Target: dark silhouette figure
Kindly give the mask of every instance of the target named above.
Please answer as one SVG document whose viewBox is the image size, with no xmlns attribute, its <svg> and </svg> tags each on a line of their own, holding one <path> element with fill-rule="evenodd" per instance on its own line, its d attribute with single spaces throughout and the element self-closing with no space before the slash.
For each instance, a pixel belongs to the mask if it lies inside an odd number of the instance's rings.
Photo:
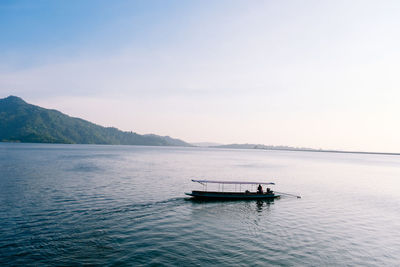
<svg viewBox="0 0 400 267">
<path fill-rule="evenodd" d="M 261 185 L 260 183 L 257 189 L 257 193 L 259 194 L 263 194 L 263 190 Z"/>
</svg>

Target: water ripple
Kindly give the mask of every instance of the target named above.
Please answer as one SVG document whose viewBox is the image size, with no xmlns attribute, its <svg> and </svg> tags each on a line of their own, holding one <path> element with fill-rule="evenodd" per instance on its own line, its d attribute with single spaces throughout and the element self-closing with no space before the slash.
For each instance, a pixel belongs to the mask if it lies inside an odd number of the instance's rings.
<svg viewBox="0 0 400 267">
<path fill-rule="evenodd" d="M 321 153 L 317 155 L 298 152 L 285 153 L 200 149 L 93 146 L 58 146 L 20 144 L 17 149 L 1 150 L 0 159 L 0 259 L 0 266 L 77 265 L 182 266 L 396 266 L 400 261 L 400 216 L 400 206 L 398 158 L 376 159 L 377 155 L 333 155 Z M 228 180 L 250 177 L 255 180 L 264 179 L 266 174 L 277 178 L 282 191 L 302 193 L 302 199 L 286 197 L 270 202 L 262 201 L 194 201 L 184 197 L 183 193 L 193 188 L 188 177 L 201 176 Z M 379 176 L 381 183 L 373 189 L 367 184 Z"/>
</svg>

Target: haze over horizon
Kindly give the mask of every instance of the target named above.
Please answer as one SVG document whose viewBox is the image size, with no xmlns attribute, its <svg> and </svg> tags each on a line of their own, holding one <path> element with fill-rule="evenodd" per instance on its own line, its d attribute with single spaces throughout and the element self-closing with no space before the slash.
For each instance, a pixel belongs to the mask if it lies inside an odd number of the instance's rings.
<svg viewBox="0 0 400 267">
<path fill-rule="evenodd" d="M 113 126 L 125 131 L 134 131 L 141 134 L 151 133 L 179 138 L 188 142 L 249 143 L 344 150 L 400 152 L 400 127 L 398 120 L 400 113 L 400 79 L 397 73 L 400 63 L 400 16 L 400 1 L 306 1 L 116 1 L 111 5 L 106 1 L 1 1 L 0 6 L 0 59 L 0 98 L 16 95 L 33 104 L 57 110 L 105 126 Z"/>
</svg>

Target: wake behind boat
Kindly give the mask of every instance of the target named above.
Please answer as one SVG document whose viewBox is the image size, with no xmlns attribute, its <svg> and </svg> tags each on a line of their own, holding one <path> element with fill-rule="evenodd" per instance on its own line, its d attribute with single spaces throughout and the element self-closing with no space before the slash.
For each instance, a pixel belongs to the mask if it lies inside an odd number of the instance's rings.
<svg viewBox="0 0 400 267">
<path fill-rule="evenodd" d="M 190 193 L 185 193 L 185 194 L 196 198 L 205 199 L 273 199 L 278 198 L 281 196 L 278 195 L 268 187 L 264 193 L 263 186 L 275 185 L 275 183 L 270 182 L 266 182 L 230 181 L 224 181 L 202 180 L 192 180 L 192 182 L 196 182 L 203 185 L 203 191 L 195 190 Z M 218 184 L 218 191 L 212 190 L 206 190 L 209 183 L 214 184 Z M 234 187 L 235 191 L 224 191 L 225 185 L 230 185 L 230 187 Z M 258 185 L 257 190 L 255 191 L 246 189 L 247 188 L 246 185 L 252 188 L 256 185 Z M 247 190 L 243 191 L 242 192 L 242 188 Z"/>
</svg>

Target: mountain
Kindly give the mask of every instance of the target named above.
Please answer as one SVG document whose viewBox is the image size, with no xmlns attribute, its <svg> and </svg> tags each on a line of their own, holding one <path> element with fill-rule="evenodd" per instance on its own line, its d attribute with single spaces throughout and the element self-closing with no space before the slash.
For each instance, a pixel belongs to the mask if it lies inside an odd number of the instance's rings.
<svg viewBox="0 0 400 267">
<path fill-rule="evenodd" d="M 172 138 L 167 136 L 160 136 L 152 134 L 142 135 L 132 132 L 125 132 L 113 127 L 104 127 L 79 118 L 71 117 L 56 110 L 47 109 L 27 103 L 19 97 L 13 96 L 0 99 L 0 141 L 5 142 L 59 143 L 80 144 L 102 144 L 125 145 L 173 146 L 192 146 L 181 140 Z"/>
</svg>

